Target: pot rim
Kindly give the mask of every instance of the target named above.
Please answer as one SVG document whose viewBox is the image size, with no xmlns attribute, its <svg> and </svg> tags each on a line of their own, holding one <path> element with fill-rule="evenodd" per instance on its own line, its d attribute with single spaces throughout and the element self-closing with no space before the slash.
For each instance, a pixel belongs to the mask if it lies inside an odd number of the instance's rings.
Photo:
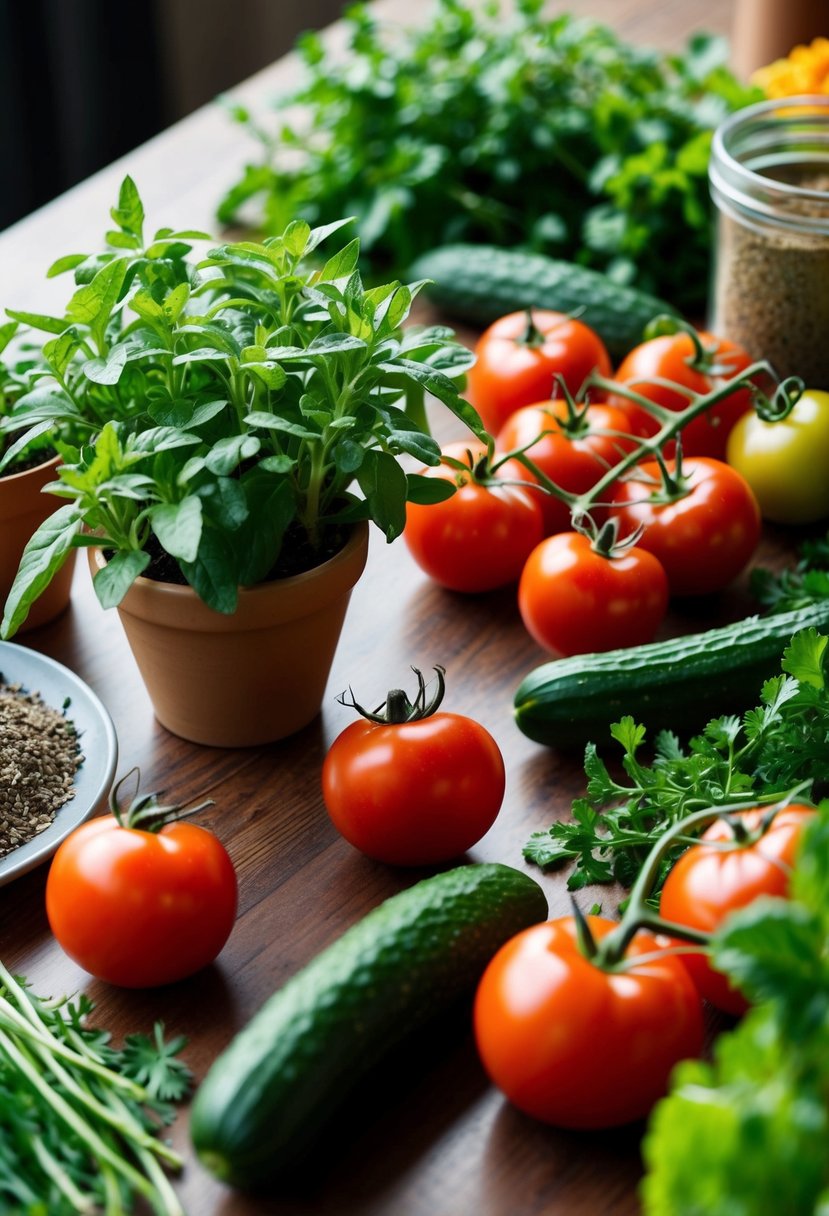
<svg viewBox="0 0 829 1216">
<path fill-rule="evenodd" d="M 56 454 L 47 460 L 43 461 L 36 465 L 27 468 L 16 473 L 4 473 L 0 474 L 0 485 L 13 483 L 20 480 L 51 469 L 57 466 L 61 460 L 60 454 Z"/>
<path fill-rule="evenodd" d="M 352 588 L 361 575 L 367 559 L 368 543 L 368 520 L 355 522 L 344 546 L 328 560 L 311 569 L 286 578 L 276 579 L 250 587 L 240 587 L 237 609 L 233 614 L 224 614 L 208 606 L 189 585 L 167 583 L 139 576 L 132 585 L 118 607 L 120 613 L 157 621 L 169 627 L 206 632 L 229 632 L 248 629 L 266 628 L 277 620 L 287 620 L 308 612 L 309 592 L 316 590 L 318 597 L 311 611 L 317 611 Z M 102 549 L 92 545 L 89 549 L 89 563 L 93 574 L 105 565 Z"/>
</svg>

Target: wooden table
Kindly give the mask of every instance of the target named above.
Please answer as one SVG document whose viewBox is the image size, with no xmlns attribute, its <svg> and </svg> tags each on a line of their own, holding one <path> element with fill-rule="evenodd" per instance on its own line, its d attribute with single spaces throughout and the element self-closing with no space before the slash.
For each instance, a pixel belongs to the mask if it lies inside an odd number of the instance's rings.
<svg viewBox="0 0 829 1216">
<path fill-rule="evenodd" d="M 68 665 L 85 679 L 110 709 L 120 741 L 119 773 L 139 765 L 145 788 L 163 789 L 178 799 L 212 797 L 216 806 L 202 818 L 224 840 L 238 869 L 241 896 L 238 924 L 216 965 L 194 979 L 160 991 L 128 994 L 93 981 L 66 958 L 50 936 L 44 910 L 46 866 L 0 890 L 0 957 L 44 993 L 86 990 L 97 1004 L 97 1019 L 116 1034 L 150 1027 L 155 1018 L 190 1038 L 186 1056 L 198 1077 L 273 990 L 377 903 L 421 876 L 370 862 L 337 836 L 320 801 L 319 771 L 326 748 L 353 716 L 334 699 L 350 683 L 361 701 L 378 703 L 390 686 L 411 683 L 410 667 L 447 666 L 447 708 L 474 715 L 492 732 L 503 750 L 509 775 L 500 819 L 470 857 L 522 866 L 521 848 L 530 833 L 566 813 L 573 797 L 584 791 L 581 763 L 526 741 L 512 722 L 511 699 L 520 678 L 544 657 L 520 625 L 513 591 L 466 598 L 437 589 L 417 570 L 402 541 L 389 547 L 374 533 L 367 572 L 355 590 L 320 718 L 297 736 L 279 744 L 248 750 L 205 749 L 173 737 L 156 723 L 116 615 L 97 606 L 85 564 L 79 563 L 71 608 L 59 621 L 17 640 Z M 259 1213 L 421 1216 L 598 1216 L 636 1213 L 641 1127 L 605 1135 L 567 1134 L 538 1125 L 511 1108 L 483 1076 L 467 1026 L 435 1030 L 432 1045 L 378 1086 L 364 1114 L 337 1129 L 304 1193 L 255 1199 L 239 1196 L 215 1183 L 189 1154 L 185 1111 L 174 1128 L 174 1141 L 189 1160 L 177 1186 L 190 1216 L 255 1216 Z M 4 306 L 45 309 L 65 286 L 42 278 L 57 253 L 96 248 L 123 173 L 131 172 L 143 194 L 151 224 L 211 227 L 214 203 L 251 150 L 219 109 L 209 106 L 0 236 L 0 288 Z M 564 7 L 609 21 L 627 38 L 674 47 L 694 28 L 729 32 L 731 0 L 650 3 L 646 0 L 573 0 Z M 238 97 L 256 105 L 293 77 L 297 67 L 290 57 L 240 87 Z M 742 584 L 717 604 L 718 619 L 740 617 L 749 607 Z M 568 908 L 563 876 L 541 877 L 554 915 Z M 664 635 L 708 622 L 672 616 Z M 404 13 L 413 6 L 388 0 L 381 7 Z"/>
</svg>

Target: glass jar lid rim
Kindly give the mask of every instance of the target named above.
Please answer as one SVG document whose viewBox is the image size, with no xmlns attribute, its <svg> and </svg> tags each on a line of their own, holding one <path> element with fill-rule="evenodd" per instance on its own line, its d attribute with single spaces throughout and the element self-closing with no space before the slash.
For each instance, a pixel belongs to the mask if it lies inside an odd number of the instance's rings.
<svg viewBox="0 0 829 1216">
<path fill-rule="evenodd" d="M 737 110 L 721 123 L 714 133 L 712 144 L 712 161 L 720 163 L 726 171 L 759 185 L 768 186 L 770 179 L 741 162 L 728 148 L 729 137 L 737 130 L 777 110 L 790 112 L 786 118 L 796 118 L 802 122 L 807 115 L 798 111 L 818 110 L 829 127 L 829 94 L 805 94 L 793 97 L 777 99 L 768 99 Z M 773 187 L 782 195 L 794 198 L 827 200 L 827 192 L 776 180 Z"/>
</svg>

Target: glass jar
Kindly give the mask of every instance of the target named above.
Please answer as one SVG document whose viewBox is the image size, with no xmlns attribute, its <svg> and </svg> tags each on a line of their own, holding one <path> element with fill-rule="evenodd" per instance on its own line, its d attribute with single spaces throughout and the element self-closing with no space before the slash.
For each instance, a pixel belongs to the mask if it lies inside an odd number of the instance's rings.
<svg viewBox="0 0 829 1216">
<path fill-rule="evenodd" d="M 709 169 L 710 192 L 717 209 L 717 235 L 708 326 L 713 333 L 743 345 L 754 359 L 768 359 L 778 376 L 799 375 L 810 388 L 829 389 L 829 96 L 810 96 L 761 102 L 734 113 L 715 131 Z"/>
</svg>

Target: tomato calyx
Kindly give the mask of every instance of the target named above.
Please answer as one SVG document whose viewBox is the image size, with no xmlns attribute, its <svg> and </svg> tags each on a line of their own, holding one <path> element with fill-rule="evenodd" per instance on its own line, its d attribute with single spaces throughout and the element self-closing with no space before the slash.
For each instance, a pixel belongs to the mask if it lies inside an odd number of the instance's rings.
<svg viewBox="0 0 829 1216">
<path fill-rule="evenodd" d="M 692 351 L 683 361 L 693 371 L 711 378 L 729 376 L 734 370 L 725 363 L 717 363 L 716 358 L 719 348 L 716 341 L 706 345 L 697 330 L 691 325 L 680 318 L 665 314 L 660 314 L 647 325 L 644 332 L 644 339 L 648 341 L 654 338 L 664 336 L 673 336 L 680 333 L 687 335 L 692 345 Z"/>
<path fill-rule="evenodd" d="M 641 525 L 620 540 L 618 535 L 619 525 L 617 518 L 609 518 L 599 527 L 589 513 L 573 517 L 573 529 L 590 540 L 592 550 L 600 556 L 610 560 L 619 557 L 633 547 L 640 539 L 645 528 Z"/>
<path fill-rule="evenodd" d="M 410 700 L 404 689 L 391 689 L 384 700 L 375 710 L 368 710 L 357 702 L 350 688 L 337 697 L 339 703 L 354 709 L 365 719 L 376 724 L 399 724 L 422 720 L 434 715 L 441 704 L 445 693 L 445 667 L 435 664 L 435 689 L 427 701 L 427 683 L 419 668 L 411 667 L 418 680 L 418 691 L 414 701 Z"/>
<path fill-rule="evenodd" d="M 122 828 L 157 833 L 165 826 L 196 814 L 214 804 L 212 799 L 203 800 L 197 804 L 165 805 L 159 802 L 160 792 L 139 793 L 140 771 L 135 767 L 130 770 L 114 785 L 109 798 L 109 807 L 118 824 Z M 121 789 L 134 776 L 136 781 L 136 791 L 126 807 L 121 804 Z"/>
</svg>

